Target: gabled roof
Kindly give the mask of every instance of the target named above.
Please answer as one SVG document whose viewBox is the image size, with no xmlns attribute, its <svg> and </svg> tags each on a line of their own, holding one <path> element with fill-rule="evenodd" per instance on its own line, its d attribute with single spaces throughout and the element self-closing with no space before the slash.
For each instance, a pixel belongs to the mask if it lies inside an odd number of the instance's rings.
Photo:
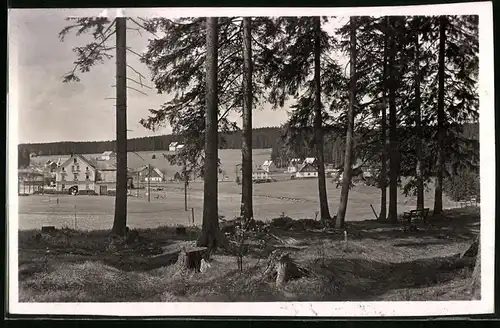
<svg viewBox="0 0 500 328">
<path fill-rule="evenodd" d="M 171 142 L 169 145 L 169 147 L 176 147 L 178 144 L 178 142 Z"/>
<path fill-rule="evenodd" d="M 305 158 L 304 163 L 311 164 L 313 164 L 316 160 L 316 158 L 312 157 L 307 157 L 309 158 Z"/>
<path fill-rule="evenodd" d="M 61 166 L 61 167 L 65 166 L 70 162 L 73 157 L 77 157 L 81 159 L 82 161 L 88 165 L 93 168 L 95 168 L 95 165 L 91 163 L 88 159 L 83 156 L 79 154 L 74 154 L 68 158 Z"/>
<path fill-rule="evenodd" d="M 304 163 L 299 167 L 298 172 L 299 172 L 303 171 L 306 167 L 312 167 L 316 169 L 316 168 L 313 164 L 313 163 L 308 162 L 304 161 Z"/>
<path fill-rule="evenodd" d="M 98 170 L 116 170 L 117 168 L 116 166 L 116 162 L 113 160 L 97 160 L 95 163 L 94 167 Z"/>
<path fill-rule="evenodd" d="M 112 151 L 106 151 L 102 153 L 102 156 L 108 156 L 116 154 Z"/>
<path fill-rule="evenodd" d="M 273 161 L 271 160 L 266 160 L 265 162 L 264 160 L 263 166 L 269 166 L 273 164 Z"/>
</svg>

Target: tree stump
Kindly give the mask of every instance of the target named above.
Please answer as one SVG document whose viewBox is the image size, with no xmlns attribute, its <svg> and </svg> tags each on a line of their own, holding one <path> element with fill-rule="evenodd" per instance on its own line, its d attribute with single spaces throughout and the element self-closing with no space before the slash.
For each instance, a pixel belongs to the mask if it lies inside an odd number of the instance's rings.
<svg viewBox="0 0 500 328">
<path fill-rule="evenodd" d="M 188 248 L 180 252 L 176 265 L 182 268 L 192 270 L 196 272 L 201 272 L 201 263 L 202 259 L 204 259 L 207 248 L 205 247 L 195 247 L 193 248 Z"/>
<path fill-rule="evenodd" d="M 469 247 L 461 256 L 462 258 L 465 257 L 474 257 L 478 256 L 479 246 L 479 235 L 477 235 L 474 241 Z"/>
<path fill-rule="evenodd" d="M 42 226 L 41 231 L 43 233 L 48 233 L 55 232 L 56 230 L 55 226 Z"/>
<path fill-rule="evenodd" d="M 127 244 L 132 244 L 138 241 L 139 241 L 139 235 L 137 231 L 138 230 L 130 230 L 127 226 L 126 231 L 126 240 L 125 240 Z"/>
<path fill-rule="evenodd" d="M 176 235 L 186 236 L 187 234 L 187 232 L 186 227 L 176 227 Z"/>
<path fill-rule="evenodd" d="M 283 252 L 279 250 L 274 250 L 271 254 L 268 261 L 268 265 L 265 271 L 264 270 L 264 275 L 272 278 L 276 277 L 276 287 L 282 286 L 286 282 L 292 279 L 299 278 L 305 275 L 306 271 L 305 269 L 299 267 L 293 260 L 290 256 L 288 252 Z"/>
</svg>

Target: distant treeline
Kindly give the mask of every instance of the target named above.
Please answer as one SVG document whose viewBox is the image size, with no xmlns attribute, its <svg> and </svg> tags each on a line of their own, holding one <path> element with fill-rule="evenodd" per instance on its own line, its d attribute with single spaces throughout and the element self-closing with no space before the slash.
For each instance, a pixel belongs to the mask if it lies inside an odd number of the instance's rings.
<svg viewBox="0 0 500 328">
<path fill-rule="evenodd" d="M 116 150 L 116 145 L 114 140 L 112 141 L 85 141 L 73 142 L 69 141 L 45 143 L 20 144 L 18 149 L 20 154 L 24 156 L 34 153 L 38 156 L 49 155 L 67 155 L 72 153 L 85 154 L 100 153 L 110 150 Z M 273 148 L 275 153 L 279 153 L 283 147 L 282 136 L 282 129 L 278 127 L 253 128 L 253 148 L 258 149 Z M 177 140 L 175 136 L 170 135 L 157 136 L 128 139 L 128 151 L 145 151 L 168 150 L 170 143 L 176 141 L 182 143 L 182 140 Z M 330 138 L 326 138 L 325 153 L 325 159 L 329 162 L 335 162 L 339 160 L 341 156 L 342 143 Z M 241 149 L 241 131 L 223 134 L 223 141 L 220 145 L 221 149 Z M 479 126 L 476 122 L 475 124 L 466 124 L 463 131 L 464 137 L 479 140 Z M 306 145 L 297 145 L 295 152 L 299 157 L 314 156 L 314 150 Z"/>
<path fill-rule="evenodd" d="M 20 144 L 18 149 L 22 152 L 33 153 L 38 156 L 49 155 L 65 155 L 73 153 L 86 154 L 100 153 L 110 150 L 116 151 L 116 143 L 113 139 L 109 141 L 67 141 L 44 143 L 38 143 Z M 168 150 L 171 142 L 177 142 L 182 143 L 182 140 L 177 140 L 175 135 L 156 136 L 128 139 L 128 151 L 145 151 Z M 271 148 L 276 145 L 277 140 L 280 136 L 280 127 L 267 127 L 265 128 L 258 128 L 253 130 L 253 148 L 260 149 Z M 241 148 L 241 131 L 223 134 L 223 141 L 220 145 L 220 149 L 237 149 Z"/>
</svg>

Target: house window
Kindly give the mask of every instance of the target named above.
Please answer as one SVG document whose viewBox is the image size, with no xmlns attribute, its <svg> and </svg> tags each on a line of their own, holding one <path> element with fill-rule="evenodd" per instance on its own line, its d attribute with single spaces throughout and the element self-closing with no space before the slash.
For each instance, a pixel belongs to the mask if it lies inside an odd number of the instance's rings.
<svg viewBox="0 0 500 328">
<path fill-rule="evenodd" d="M 62 188 L 64 191 L 65 187 L 65 184 L 62 184 Z"/>
<path fill-rule="evenodd" d="M 74 175 L 74 181 L 77 181 L 78 179 L 78 175 L 76 172 Z"/>
<path fill-rule="evenodd" d="M 86 167 L 86 171 L 90 170 L 88 169 L 90 168 Z"/>
<path fill-rule="evenodd" d="M 65 174 L 62 174 L 61 177 L 61 181 L 65 181 Z"/>
<path fill-rule="evenodd" d="M 75 157 L 74 159 L 74 164 L 78 163 L 77 162 L 77 159 Z"/>
<path fill-rule="evenodd" d="M 65 168 L 64 167 L 61 168 L 63 173 L 64 171 L 65 173 Z"/>
<path fill-rule="evenodd" d="M 77 171 L 81 170 L 80 169 L 79 165 L 77 165 L 76 168 Z"/>
<path fill-rule="evenodd" d="M 89 180 L 89 174 L 86 174 L 86 180 Z"/>
</svg>

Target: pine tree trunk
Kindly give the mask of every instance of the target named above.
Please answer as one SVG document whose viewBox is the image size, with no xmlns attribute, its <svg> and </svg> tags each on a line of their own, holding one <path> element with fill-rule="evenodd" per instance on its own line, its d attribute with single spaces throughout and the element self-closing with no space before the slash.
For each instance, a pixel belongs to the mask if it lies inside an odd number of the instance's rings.
<svg viewBox="0 0 500 328">
<path fill-rule="evenodd" d="M 315 66 L 314 70 L 315 92 L 315 102 L 314 106 L 315 118 L 314 123 L 315 133 L 316 155 L 318 167 L 318 185 L 320 208 L 321 221 L 325 221 L 330 219 L 330 217 L 326 187 L 325 161 L 324 156 L 324 140 L 322 122 L 321 84 L 321 77 L 320 73 L 321 67 L 320 57 L 321 53 L 320 34 L 321 36 L 321 17 L 313 17 L 315 33 L 314 40 L 314 62 Z"/>
<path fill-rule="evenodd" d="M 387 85 L 387 68 L 388 46 L 388 18 L 385 16 L 384 21 L 385 28 L 384 35 L 384 59 L 383 68 L 382 91 L 381 125 L 381 144 L 382 148 L 381 153 L 381 170 L 379 178 L 379 183 L 381 190 L 381 205 L 380 209 L 379 220 L 387 220 L 387 157 Z"/>
<path fill-rule="evenodd" d="M 353 143 L 354 121 L 354 116 L 356 93 L 356 51 L 357 53 L 356 44 L 356 17 L 350 16 L 350 23 L 351 27 L 350 34 L 350 89 L 347 127 L 345 151 L 343 177 L 342 186 L 339 206 L 337 216 L 339 222 L 340 228 L 344 228 L 348 200 L 348 196 L 351 182 L 352 165 L 353 151 L 352 153 Z"/>
<path fill-rule="evenodd" d="M 218 211 L 218 111 L 217 78 L 218 44 L 218 18 L 210 17 L 206 17 L 206 99 L 205 144 L 204 186 L 203 214 L 202 231 L 197 245 L 207 247 L 211 250 L 217 249 L 219 233 Z"/>
<path fill-rule="evenodd" d="M 438 108 L 437 123 L 438 127 L 437 136 L 437 162 L 436 167 L 435 188 L 434 211 L 434 215 L 440 215 L 443 209 L 442 198 L 443 171 L 444 169 L 444 136 L 445 132 L 444 121 L 444 85 L 445 53 L 446 33 L 445 35 L 446 27 L 446 17 L 442 16 L 439 19 L 440 37 L 438 61 Z"/>
<path fill-rule="evenodd" d="M 244 96 L 242 122 L 243 120 L 242 139 L 242 203 L 241 216 L 246 219 L 253 218 L 252 183 L 252 103 L 253 99 L 252 80 L 253 69 L 252 64 L 251 31 L 251 26 L 252 22 L 250 17 L 243 17 L 243 56 L 244 60 L 243 73 L 243 98 Z"/>
<path fill-rule="evenodd" d="M 421 99 L 420 82 L 421 78 L 420 74 L 420 47 L 418 34 L 416 34 L 415 39 L 415 88 L 416 132 L 416 144 L 415 144 L 417 160 L 416 167 L 417 197 L 417 209 L 424 209 L 424 192 L 423 169 L 422 142 L 421 110 Z"/>
<path fill-rule="evenodd" d="M 115 211 L 112 232 L 125 237 L 126 231 L 127 201 L 127 117 L 126 113 L 127 109 L 126 61 L 126 17 L 117 17 L 116 20 L 116 101 L 116 132 L 117 140 L 116 145 L 117 159 L 116 182 Z"/>
<path fill-rule="evenodd" d="M 391 222 L 397 221 L 397 196 L 398 188 L 397 190 L 398 176 L 398 152 L 397 137 L 396 90 L 395 64 L 396 48 L 393 21 L 389 18 L 390 23 L 389 52 L 388 64 L 389 78 L 389 213 L 388 217 Z"/>
</svg>

